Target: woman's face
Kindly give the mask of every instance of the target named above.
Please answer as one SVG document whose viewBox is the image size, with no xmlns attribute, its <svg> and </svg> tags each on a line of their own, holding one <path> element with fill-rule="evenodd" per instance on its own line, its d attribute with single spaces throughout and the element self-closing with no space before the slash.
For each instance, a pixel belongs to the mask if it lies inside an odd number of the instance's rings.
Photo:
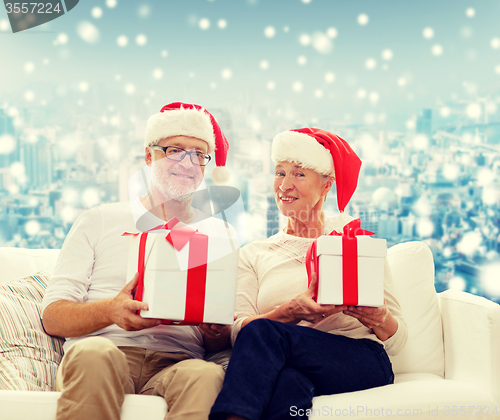
<svg viewBox="0 0 500 420">
<path fill-rule="evenodd" d="M 276 163 L 274 183 L 273 187 L 276 201 L 279 210 L 287 217 L 292 217 L 302 221 L 310 221 L 313 210 L 321 210 L 324 202 L 324 198 L 330 189 L 333 181 L 331 177 L 326 179 L 314 170 L 303 168 L 295 163 L 285 162 L 281 161 Z"/>
</svg>

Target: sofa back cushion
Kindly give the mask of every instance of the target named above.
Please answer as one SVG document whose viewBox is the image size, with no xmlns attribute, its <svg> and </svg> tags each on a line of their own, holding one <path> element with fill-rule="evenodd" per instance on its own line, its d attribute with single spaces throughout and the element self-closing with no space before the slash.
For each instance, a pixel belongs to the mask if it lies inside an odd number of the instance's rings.
<svg viewBox="0 0 500 420">
<path fill-rule="evenodd" d="M 32 249 L 9 247 L 0 247 L 0 267 L 2 267 L 0 275 L 0 284 L 12 280 L 18 279 L 32 274 L 44 269 L 53 267 L 59 254 L 59 249 Z"/>
<path fill-rule="evenodd" d="M 394 280 L 395 292 L 401 306 L 402 312 L 408 327 L 408 340 L 406 346 L 398 355 L 390 357 L 395 373 L 431 373 L 444 377 L 444 351 L 442 325 L 437 294 L 434 285 L 434 263 L 432 253 L 426 244 L 419 242 L 408 242 L 393 246 L 388 251 L 388 258 Z"/>
<path fill-rule="evenodd" d="M 49 336 L 44 332 L 41 321 L 41 302 L 53 268 L 49 268 L 30 276 L 0 284 L 0 389 L 38 391 L 52 391 L 57 368 L 62 358 L 63 352 L 63 339 Z"/>
</svg>

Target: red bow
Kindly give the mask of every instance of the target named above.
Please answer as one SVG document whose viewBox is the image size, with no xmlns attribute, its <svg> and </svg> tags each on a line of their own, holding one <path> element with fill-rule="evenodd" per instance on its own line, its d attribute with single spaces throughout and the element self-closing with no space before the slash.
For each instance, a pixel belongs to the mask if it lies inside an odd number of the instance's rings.
<svg viewBox="0 0 500 420">
<path fill-rule="evenodd" d="M 167 241 L 178 251 L 182 249 L 189 241 L 194 234 L 199 232 L 186 225 L 175 228 L 179 224 L 179 220 L 175 217 L 163 224 L 164 225 L 159 225 L 147 231 L 148 232 L 159 230 L 170 230 L 166 237 Z M 136 236 L 142 233 L 132 233 L 126 232 L 121 235 L 124 236 Z"/>
<path fill-rule="evenodd" d="M 365 235 L 372 235 L 376 233 L 367 230 L 361 229 L 360 224 L 361 222 L 359 218 L 353 220 L 344 226 L 342 234 L 334 230 L 329 235 L 336 236 L 345 236 L 350 239 L 355 239 L 356 236 Z"/>
</svg>

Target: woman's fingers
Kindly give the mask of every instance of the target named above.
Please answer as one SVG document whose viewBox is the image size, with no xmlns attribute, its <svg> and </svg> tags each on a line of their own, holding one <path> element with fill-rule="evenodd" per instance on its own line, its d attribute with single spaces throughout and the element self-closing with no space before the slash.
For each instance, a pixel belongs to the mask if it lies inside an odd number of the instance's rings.
<svg viewBox="0 0 500 420">
<path fill-rule="evenodd" d="M 388 308 L 384 305 L 380 307 L 354 306 L 348 306 L 343 312 L 347 315 L 351 316 L 357 319 L 364 325 L 371 328 L 376 327 L 380 325 L 386 320 Z"/>
<path fill-rule="evenodd" d="M 316 300 L 316 296 L 318 283 L 318 278 L 317 273 L 314 273 L 314 271 L 311 275 L 311 280 L 310 284 L 308 288 L 308 293 L 311 298 L 315 301 Z"/>
</svg>

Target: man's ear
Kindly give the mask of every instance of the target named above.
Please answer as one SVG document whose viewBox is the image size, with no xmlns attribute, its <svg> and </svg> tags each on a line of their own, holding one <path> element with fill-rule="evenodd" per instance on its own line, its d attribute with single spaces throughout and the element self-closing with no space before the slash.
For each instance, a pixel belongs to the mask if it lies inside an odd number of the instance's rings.
<svg viewBox="0 0 500 420">
<path fill-rule="evenodd" d="M 152 156 L 151 149 L 148 147 L 146 147 L 145 150 L 145 161 L 147 165 L 147 166 L 151 166 L 152 160 Z"/>
</svg>

